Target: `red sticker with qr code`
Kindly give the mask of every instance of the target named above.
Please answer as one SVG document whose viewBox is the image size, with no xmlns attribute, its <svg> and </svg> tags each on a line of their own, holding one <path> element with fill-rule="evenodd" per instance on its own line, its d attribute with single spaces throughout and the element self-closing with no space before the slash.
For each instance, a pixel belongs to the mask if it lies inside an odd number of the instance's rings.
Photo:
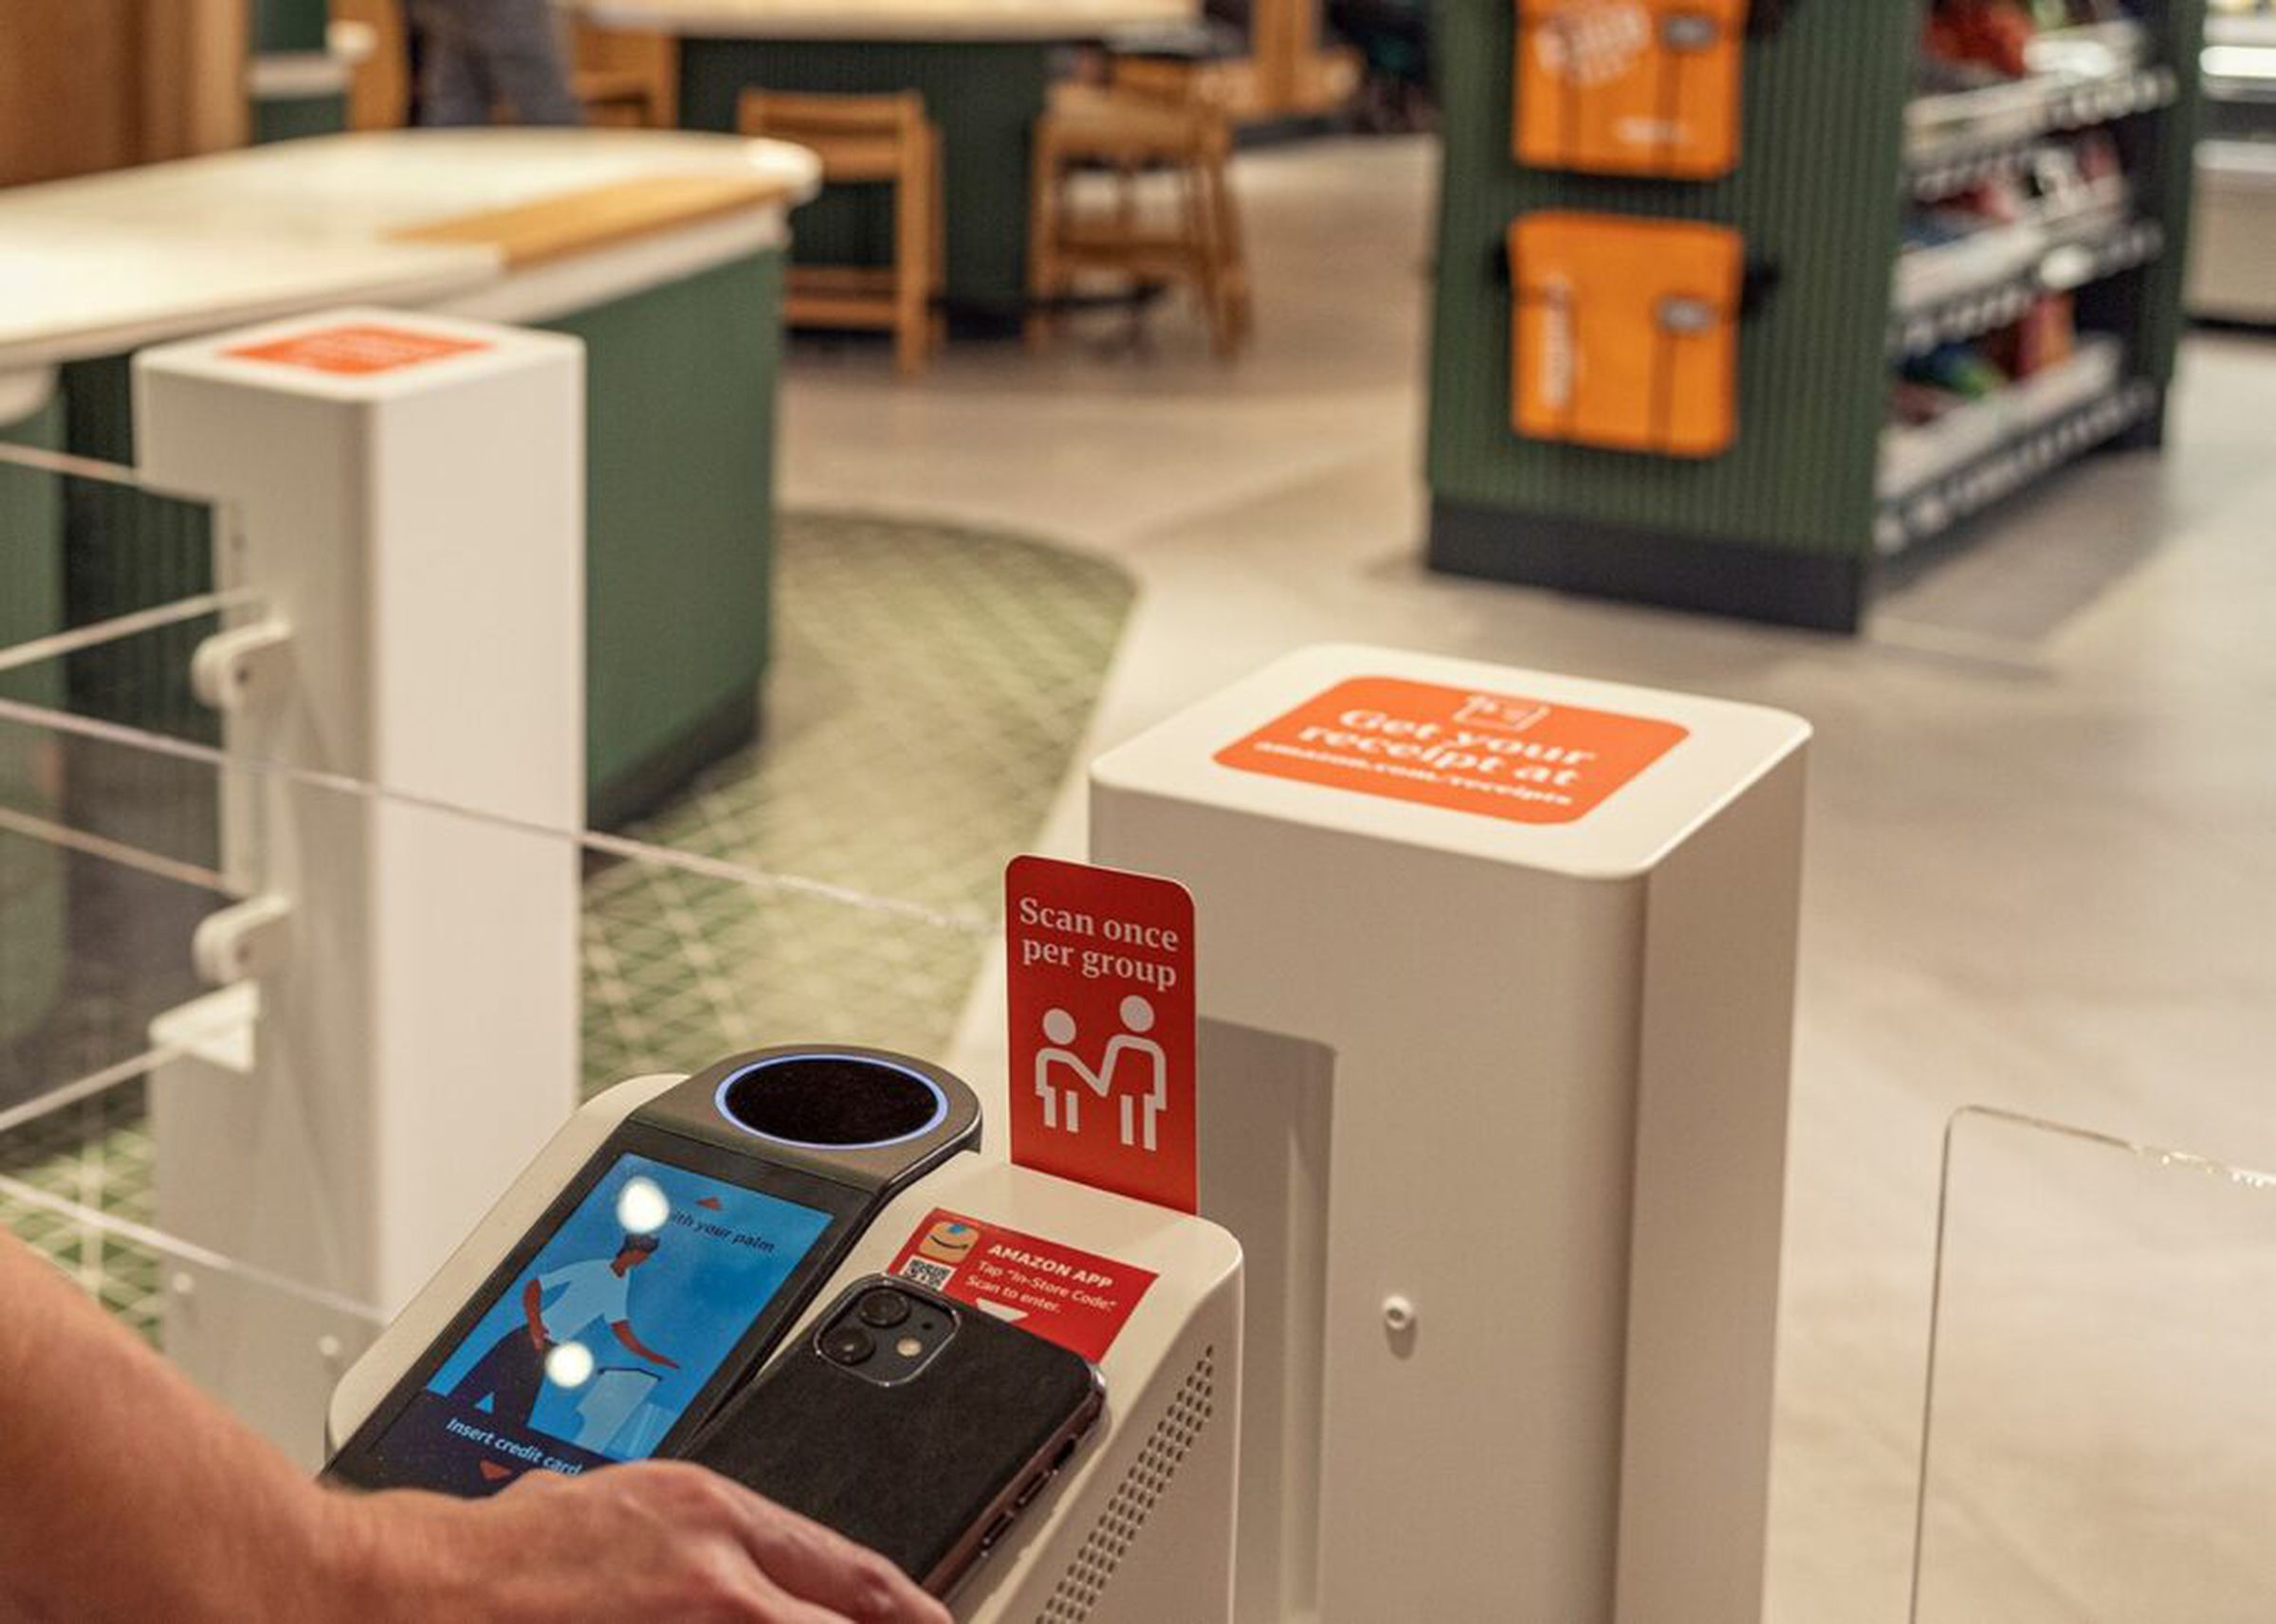
<svg viewBox="0 0 2276 1624">
<path fill-rule="evenodd" d="M 1049 1240 L 936 1208 L 927 1216 L 894 1259 L 890 1273 L 1015 1323 L 1092 1360 L 1102 1359 L 1157 1276 L 1153 1272 Z"/>
</svg>

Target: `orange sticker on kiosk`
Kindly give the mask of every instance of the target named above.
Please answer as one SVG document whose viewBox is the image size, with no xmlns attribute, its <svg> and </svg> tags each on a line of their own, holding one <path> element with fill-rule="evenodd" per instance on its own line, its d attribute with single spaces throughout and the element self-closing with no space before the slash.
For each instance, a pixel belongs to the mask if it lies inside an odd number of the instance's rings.
<svg viewBox="0 0 2276 1624">
<path fill-rule="evenodd" d="M 1239 770 L 1520 823 L 1563 824 L 1582 818 L 1689 736 L 1679 723 L 1514 696 L 1385 677 L 1349 679 L 1218 753 L 1217 763 Z"/>
<path fill-rule="evenodd" d="M 274 362 L 339 375 L 371 375 L 450 356 L 490 349 L 493 345 L 485 341 L 375 323 L 351 323 L 307 331 L 278 339 L 234 348 L 224 353 L 231 357 Z"/>
<path fill-rule="evenodd" d="M 930 1213 L 895 1256 L 890 1273 L 1015 1323 L 1093 1361 L 1103 1359 L 1156 1276 L 1152 1271 L 938 1208 Z"/>
</svg>

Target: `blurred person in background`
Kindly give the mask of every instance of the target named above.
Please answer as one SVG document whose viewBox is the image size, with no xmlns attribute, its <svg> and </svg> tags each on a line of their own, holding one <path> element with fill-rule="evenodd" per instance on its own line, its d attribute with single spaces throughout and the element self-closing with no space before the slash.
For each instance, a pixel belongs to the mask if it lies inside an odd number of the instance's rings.
<svg viewBox="0 0 2276 1624">
<path fill-rule="evenodd" d="M 418 123 L 430 126 L 488 125 L 502 112 L 513 122 L 530 125 L 581 125 L 582 110 L 571 87 L 568 65 L 551 0 L 411 0 L 410 20 L 416 36 Z"/>
<path fill-rule="evenodd" d="M 1365 66 L 1360 95 L 1353 114 L 1360 129 L 1385 134 L 1432 130 L 1437 127 L 1437 111 L 1430 88 L 1433 70 L 1431 57 L 1432 22 L 1429 0 L 1327 0 L 1324 16 L 1336 34 L 1360 51 Z"/>
</svg>

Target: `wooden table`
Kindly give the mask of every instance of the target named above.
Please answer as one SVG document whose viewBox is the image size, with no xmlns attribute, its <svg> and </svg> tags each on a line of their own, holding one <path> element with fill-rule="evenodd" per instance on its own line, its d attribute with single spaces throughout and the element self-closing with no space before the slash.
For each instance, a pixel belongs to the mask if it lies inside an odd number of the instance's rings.
<svg viewBox="0 0 2276 1624">
<path fill-rule="evenodd" d="M 680 122 L 688 129 L 731 130 L 744 87 L 855 95 L 918 89 L 944 136 L 947 299 L 960 313 L 1009 318 L 1025 298 L 1030 131 L 1044 106 L 1053 52 L 1065 45 L 1191 22 L 1199 16 L 1198 0 L 562 0 L 589 21 L 603 27 L 667 34 L 680 40 Z M 825 196 L 799 215 L 800 249 L 830 262 L 885 258 L 890 218 L 878 199 L 848 194 Z"/>
</svg>

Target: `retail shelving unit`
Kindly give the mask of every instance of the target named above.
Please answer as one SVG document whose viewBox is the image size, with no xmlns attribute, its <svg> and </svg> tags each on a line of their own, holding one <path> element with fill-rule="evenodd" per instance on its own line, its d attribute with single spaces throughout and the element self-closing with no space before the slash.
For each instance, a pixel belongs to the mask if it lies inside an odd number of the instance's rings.
<svg viewBox="0 0 2276 1624">
<path fill-rule="evenodd" d="M 2158 444 L 2177 339 L 2196 123 L 2204 0 L 2140 0 L 2137 21 L 2041 35 L 2027 78 L 1934 96 L 1916 94 L 1926 4 L 1790 4 L 1746 46 L 1741 161 L 1729 177 L 1703 183 L 1596 176 L 1520 167 L 1510 155 L 1514 25 L 1511 0 L 1442 0 L 1439 14 L 1445 149 L 1428 446 L 1432 565 L 1455 572 L 1831 630 L 1855 630 L 1890 559 L 1942 540 L 1970 518 L 2103 446 Z M 1739 330 L 1737 440 L 1723 455 L 1691 461 L 1524 439 L 1511 429 L 1510 276 L 1500 246 L 1513 218 L 1541 210 L 1578 210 L 1723 223 L 1745 233 L 1751 291 Z M 1921 429 L 1889 426 L 1893 378 L 1906 358 L 2008 326 L 2050 293 L 2070 296 L 2080 339 L 2069 357 Z M 2084 130 L 2109 132 L 2122 172 L 2038 205 L 2022 218 L 1949 244 L 1902 250 L 1905 210 L 2035 164 L 2048 140 Z"/>
</svg>

